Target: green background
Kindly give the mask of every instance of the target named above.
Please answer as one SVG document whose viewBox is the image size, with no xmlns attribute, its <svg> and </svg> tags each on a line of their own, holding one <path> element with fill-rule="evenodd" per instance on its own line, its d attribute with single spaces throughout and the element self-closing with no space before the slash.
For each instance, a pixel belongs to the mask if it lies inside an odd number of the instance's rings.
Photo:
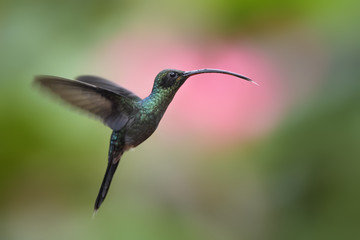
<svg viewBox="0 0 360 240">
<path fill-rule="evenodd" d="M 233 1 L 216 0 L 150 1 L 141 0 L 109 1 L 55 1 L 35 0 L 31 1 L 0 1 L 0 239 L 218 239 L 356 239 L 360 234 L 360 70 L 359 2 L 355 1 L 280 1 L 247 0 Z M 296 85 L 302 77 L 311 90 L 314 81 L 314 90 L 299 94 L 291 106 L 285 109 L 268 131 L 260 136 L 236 141 L 236 137 L 226 146 L 213 148 L 190 139 L 202 139 L 190 130 L 189 137 L 178 138 L 164 128 L 135 150 L 126 154 L 120 165 L 109 195 L 95 219 L 91 218 L 94 201 L 105 167 L 110 130 L 97 122 L 73 111 L 34 88 L 31 81 L 36 74 L 49 74 L 70 77 L 91 72 L 103 72 L 106 67 L 96 66 L 93 59 L 101 48 L 123 33 L 123 29 L 137 28 L 151 34 L 153 27 L 164 37 L 174 30 L 186 40 L 203 42 L 207 39 L 222 43 L 235 42 L 246 36 L 247 41 L 256 43 L 259 52 L 266 51 L 276 66 L 294 77 L 287 79 L 286 86 Z M 307 64 L 306 57 L 312 56 L 310 50 L 296 44 L 304 32 L 314 37 L 324 57 L 317 66 Z M 150 89 L 153 76 L 148 76 L 147 83 Z M 311 74 L 318 67 L 321 74 Z M 217 135 L 209 133 L 216 143 Z M 124 87 L 127 81 L 118 80 Z M 134 58 L 142 58 L 141 51 Z M 310 51 L 305 57 L 300 54 Z"/>
</svg>

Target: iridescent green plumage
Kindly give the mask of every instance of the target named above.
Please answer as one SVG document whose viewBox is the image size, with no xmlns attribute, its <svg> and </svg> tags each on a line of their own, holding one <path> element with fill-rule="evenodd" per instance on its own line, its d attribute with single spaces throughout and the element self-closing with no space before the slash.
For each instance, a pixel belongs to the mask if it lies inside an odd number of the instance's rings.
<svg viewBox="0 0 360 240">
<path fill-rule="evenodd" d="M 40 76 L 36 77 L 35 82 L 46 88 L 67 102 L 79 108 L 100 119 L 113 130 L 110 140 L 110 144 L 108 156 L 108 166 L 95 203 L 95 211 L 98 209 L 105 198 L 114 174 L 121 158 L 124 152 L 129 149 L 137 146 L 147 139 L 156 129 L 167 108 L 177 91 L 190 76 L 203 73 L 220 73 L 232 75 L 250 81 L 250 79 L 238 74 L 221 70 L 211 69 L 204 69 L 192 71 L 184 71 L 169 69 L 162 71 L 156 76 L 151 94 L 143 100 L 131 92 L 107 80 L 93 76 L 83 76 L 79 77 L 75 80 L 70 80 L 52 76 Z"/>
</svg>

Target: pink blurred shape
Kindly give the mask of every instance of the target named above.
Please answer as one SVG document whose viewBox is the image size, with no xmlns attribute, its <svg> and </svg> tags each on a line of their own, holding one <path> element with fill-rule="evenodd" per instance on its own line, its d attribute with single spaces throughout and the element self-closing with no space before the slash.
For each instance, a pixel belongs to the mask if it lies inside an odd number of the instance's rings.
<svg viewBox="0 0 360 240">
<path fill-rule="evenodd" d="M 170 105 L 159 127 L 167 135 L 171 134 L 179 138 L 191 136 L 205 136 L 208 142 L 228 142 L 235 139 L 240 140 L 258 137 L 270 130 L 276 123 L 284 109 L 286 101 L 280 79 L 280 71 L 274 67 L 269 57 L 248 44 L 237 42 L 228 43 L 224 42 L 213 43 L 207 42 L 193 43 L 181 38 L 172 38 L 167 34 L 158 33 L 140 34 L 131 32 L 114 39 L 100 51 L 97 64 L 102 66 L 103 75 L 136 93 L 141 97 L 145 97 L 150 93 L 154 79 L 157 73 L 163 69 L 170 68 L 185 70 L 193 70 L 203 68 L 214 68 L 227 70 L 239 73 L 249 77 L 261 85 L 259 86 L 231 76 L 220 74 L 204 74 L 190 77 L 179 91 Z"/>
</svg>

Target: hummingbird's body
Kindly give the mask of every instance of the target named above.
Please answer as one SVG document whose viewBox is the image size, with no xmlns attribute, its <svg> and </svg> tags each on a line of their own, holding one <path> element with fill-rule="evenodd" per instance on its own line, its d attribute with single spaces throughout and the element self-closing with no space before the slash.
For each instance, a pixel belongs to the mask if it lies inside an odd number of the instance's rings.
<svg viewBox="0 0 360 240">
<path fill-rule="evenodd" d="M 238 74 L 221 70 L 211 69 L 204 69 L 184 72 L 183 71 L 167 69 L 162 71 L 156 76 L 153 88 L 151 93 L 147 98 L 142 99 L 126 89 L 119 86 L 107 80 L 98 77 L 90 76 L 80 76 L 75 81 L 52 76 L 38 76 L 35 81 L 48 89 L 70 104 L 82 109 L 99 118 L 108 126 L 113 130 L 110 140 L 107 169 L 95 203 L 95 211 L 99 208 L 106 196 L 113 176 L 124 152 L 129 149 L 137 146 L 147 139 L 156 129 L 167 108 L 177 91 L 190 76 L 202 73 L 220 73 L 232 75 L 250 81 L 250 79 Z"/>
</svg>

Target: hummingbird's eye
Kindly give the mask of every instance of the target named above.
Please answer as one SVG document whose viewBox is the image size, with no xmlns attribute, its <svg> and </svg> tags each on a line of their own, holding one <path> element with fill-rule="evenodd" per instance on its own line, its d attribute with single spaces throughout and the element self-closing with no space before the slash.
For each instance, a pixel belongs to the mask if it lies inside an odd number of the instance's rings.
<svg viewBox="0 0 360 240">
<path fill-rule="evenodd" d="M 172 86 L 176 83 L 177 79 L 177 77 L 180 75 L 176 72 L 170 71 L 172 72 L 167 72 L 165 76 L 164 75 L 160 83 L 162 87 L 167 88 Z"/>
</svg>

